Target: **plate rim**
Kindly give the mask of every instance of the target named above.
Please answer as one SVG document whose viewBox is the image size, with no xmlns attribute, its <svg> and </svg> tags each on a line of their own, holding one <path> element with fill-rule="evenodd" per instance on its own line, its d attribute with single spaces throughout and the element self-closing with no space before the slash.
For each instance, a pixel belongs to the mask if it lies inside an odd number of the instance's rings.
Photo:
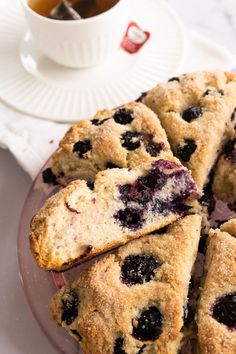
<svg viewBox="0 0 236 354">
<path fill-rule="evenodd" d="M 16 99 L 13 103 L 12 95 L 6 94 L 6 90 L 0 87 L 0 92 L 1 100 L 9 106 L 22 113 L 31 116 L 44 120 L 54 121 L 61 123 L 72 123 L 79 120 L 79 114 L 71 114 L 69 119 L 65 118 L 69 115 L 63 112 L 60 117 L 57 113 L 51 115 L 46 111 L 41 110 L 37 112 L 33 111 L 35 109 L 23 104 L 24 108 Z M 171 6 L 163 0 L 152 0 L 164 9 L 166 13 L 174 19 L 175 27 L 178 28 L 178 36 L 180 40 L 181 45 L 179 51 L 179 59 L 173 70 L 174 71 L 170 75 L 175 75 L 180 69 L 183 63 L 185 57 L 186 47 L 186 35 L 184 25 L 182 21 L 179 16 Z M 35 76 L 30 74 L 23 66 L 20 59 L 20 54 L 18 50 L 18 66 L 25 71 L 25 78 L 28 76 L 27 80 L 32 80 L 35 84 L 44 86 L 45 90 L 49 90 L 49 85 L 43 82 Z M 145 4 L 141 6 L 146 6 L 144 0 L 140 0 L 140 4 L 144 3 Z M 155 84 L 149 86 L 154 86 L 157 82 L 157 80 L 153 80 Z M 54 92 L 55 90 L 54 96 L 58 92 L 55 87 Z M 109 89 L 109 86 L 104 87 Z M 61 96 L 62 98 L 63 93 L 62 91 Z M 123 100 L 120 104 L 124 103 Z M 4 23 L 3 26 L 7 26 Z M 86 118 L 82 116 L 83 119 Z M 5 0 L 4 3 L 7 1 Z M 89 91 L 92 92 L 92 90 Z"/>
</svg>

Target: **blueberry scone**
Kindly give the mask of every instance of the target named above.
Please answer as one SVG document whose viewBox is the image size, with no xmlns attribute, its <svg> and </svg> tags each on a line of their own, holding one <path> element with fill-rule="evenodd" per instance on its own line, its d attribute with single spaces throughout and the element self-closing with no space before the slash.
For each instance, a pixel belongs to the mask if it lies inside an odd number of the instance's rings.
<svg viewBox="0 0 236 354">
<path fill-rule="evenodd" d="M 172 148 L 175 154 L 192 172 L 193 178 L 201 190 L 207 180 L 207 178 L 221 148 L 227 131 L 231 130 L 232 123 L 231 119 L 236 103 L 236 76 L 229 72 L 215 71 L 210 71 L 182 75 L 182 76 L 170 79 L 167 83 L 158 84 L 154 89 L 150 90 L 142 101 L 157 114 L 166 132 Z"/>
<path fill-rule="evenodd" d="M 166 135 L 155 113 L 153 112 L 143 104 L 133 102 L 114 110 L 103 110 L 98 112 L 93 119 L 81 121 L 72 126 L 61 141 L 59 150 L 55 152 L 52 158 L 52 167 L 43 172 L 44 182 L 57 182 L 64 185 L 73 180 L 77 179 L 94 180 L 95 175 L 102 170 L 114 168 L 123 168 L 132 167 L 155 160 L 156 157 L 163 158 L 167 158 L 172 155 Z"/>
<path fill-rule="evenodd" d="M 223 150 L 223 153 L 218 162 L 215 173 L 213 183 L 213 191 L 218 198 L 229 204 L 236 205 L 236 137 L 235 137 L 228 141 Z"/>
<path fill-rule="evenodd" d="M 232 219 L 225 224 L 221 226 L 221 230 L 210 230 L 210 242 L 208 248 L 205 267 L 206 271 L 206 277 L 203 289 L 201 295 L 197 317 L 199 344 L 201 354 L 236 354 L 236 237 L 236 219 Z"/>
<path fill-rule="evenodd" d="M 120 245 L 140 236 L 162 227 L 176 220 L 189 209 L 187 198 L 193 199 L 197 197 L 196 186 L 189 171 L 179 163 L 176 157 L 168 160 L 160 159 L 150 164 L 145 164 L 134 169 L 116 169 L 99 172 L 96 177 L 94 186 L 83 180 L 74 181 L 49 199 L 38 213 L 32 220 L 30 237 L 31 249 L 40 267 L 49 270 L 64 270 L 84 261 L 112 248 Z"/>
<path fill-rule="evenodd" d="M 183 321 L 187 300 L 188 288 L 192 269 L 196 255 L 201 226 L 201 217 L 197 215 L 189 215 L 179 220 L 160 233 L 155 232 L 151 235 L 133 241 L 119 249 L 116 253 L 106 256 L 84 271 L 80 275 L 72 284 L 64 287 L 55 294 L 51 302 L 51 313 L 54 320 L 58 325 L 63 326 L 80 344 L 84 354 L 177 354 L 183 342 Z"/>
</svg>

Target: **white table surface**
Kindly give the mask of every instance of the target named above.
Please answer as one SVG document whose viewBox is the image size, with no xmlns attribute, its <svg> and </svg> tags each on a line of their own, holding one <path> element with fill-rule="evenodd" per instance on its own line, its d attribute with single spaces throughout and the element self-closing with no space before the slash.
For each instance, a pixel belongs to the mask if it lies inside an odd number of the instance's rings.
<svg viewBox="0 0 236 354">
<path fill-rule="evenodd" d="M 22 206 L 31 182 L 30 178 L 26 174 L 17 164 L 15 160 L 8 151 L 0 149 L 0 265 L 0 278 L 1 282 L 0 291 L 0 354 L 56 354 L 57 352 L 49 342 L 38 326 L 28 306 L 19 280 L 16 247 L 16 242 L 18 223 Z M 208 37 L 225 46 L 236 54 L 236 9 L 235 0 L 167 0 L 176 10 L 188 26 L 197 30 Z"/>
</svg>

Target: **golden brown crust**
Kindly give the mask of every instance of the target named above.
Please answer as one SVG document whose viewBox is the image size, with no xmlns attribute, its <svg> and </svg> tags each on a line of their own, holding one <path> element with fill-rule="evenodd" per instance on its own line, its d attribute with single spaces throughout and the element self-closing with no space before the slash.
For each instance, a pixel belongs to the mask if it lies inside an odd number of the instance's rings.
<svg viewBox="0 0 236 354">
<path fill-rule="evenodd" d="M 130 240 L 151 232 L 168 224 L 178 219 L 181 215 L 171 210 L 166 215 L 149 209 L 151 205 L 144 210 L 145 215 L 143 224 L 138 229 L 134 230 L 121 226 L 114 216 L 119 210 L 124 210 L 126 206 L 120 197 L 119 190 L 119 186 L 135 182 L 139 176 L 146 176 L 148 172 L 152 169 L 152 165 L 146 164 L 141 167 L 132 170 L 124 169 L 116 169 L 103 171 L 97 174 L 95 182 L 95 187 L 93 191 L 88 188 L 86 181 L 78 180 L 71 183 L 48 200 L 32 221 L 30 239 L 31 249 L 39 266 L 44 269 L 61 271 L 72 267 L 110 249 L 126 243 Z M 185 171 L 186 179 L 179 181 L 170 179 L 170 184 L 161 190 L 162 198 L 169 198 L 176 188 L 188 188 L 185 184 L 187 180 L 194 185 L 190 175 L 186 168 L 182 167 L 177 159 L 173 157 L 167 161 L 176 162 L 175 169 Z M 157 199 L 159 194 L 157 189 Z M 140 206 L 135 205 L 136 208 Z"/>
<path fill-rule="evenodd" d="M 199 343 L 202 354 L 236 354 L 236 331 L 230 330 L 223 324 L 214 319 L 211 312 L 215 301 L 222 296 L 236 291 L 236 239 L 226 232 L 218 230 L 211 230 L 209 234 L 211 238 L 207 252 L 207 256 L 205 266 L 206 276 L 202 292 L 197 315 L 198 333 Z M 235 231 L 236 219 L 234 219 L 221 226 L 221 230 L 233 230 Z"/>
<path fill-rule="evenodd" d="M 144 140 L 141 141 L 141 146 L 131 151 L 122 146 L 122 141 L 121 136 L 128 131 L 141 133 L 149 142 L 156 144 L 163 144 L 163 149 L 158 153 L 158 157 L 167 158 L 172 155 L 166 135 L 155 113 L 141 103 L 132 102 L 120 107 L 132 113 L 133 121 L 129 124 L 117 124 L 113 118 L 114 113 L 121 109 L 99 111 L 93 118 L 99 120 L 102 124 L 98 125 L 94 125 L 91 120 L 85 120 L 73 125 L 65 135 L 60 144 L 60 149 L 53 154 L 52 159 L 52 171 L 58 178 L 59 183 L 66 185 L 71 181 L 78 178 L 89 180 L 93 180 L 96 174 L 100 171 L 106 169 L 108 163 L 114 164 L 121 168 L 134 167 L 155 160 L 155 156 L 151 156 L 145 147 Z M 92 149 L 87 152 L 81 158 L 77 152 L 73 152 L 74 146 L 79 141 L 90 141 Z"/>
<path fill-rule="evenodd" d="M 179 77 L 179 81 L 172 81 L 167 83 L 159 84 L 154 89 L 150 90 L 144 100 L 145 104 L 157 113 L 166 132 L 172 148 L 175 154 L 177 154 L 178 146 L 183 146 L 185 139 L 192 139 L 197 146 L 196 150 L 191 156 L 188 162 L 183 162 L 186 166 L 192 170 L 193 177 L 200 190 L 206 182 L 208 175 L 213 165 L 222 146 L 224 134 L 230 130 L 231 123 L 230 119 L 236 103 L 236 76 L 231 73 L 219 71 L 207 71 L 183 75 Z M 193 106 L 200 106 L 203 110 L 203 115 L 189 123 L 182 118 L 182 112 Z M 203 95 L 209 89 L 214 90 L 209 94 Z M 223 94 L 221 96 L 221 89 Z"/>
<path fill-rule="evenodd" d="M 221 231 L 229 233 L 230 235 L 236 238 L 236 219 L 234 218 L 229 220 L 228 221 L 221 225 L 220 229 Z"/>
<path fill-rule="evenodd" d="M 214 194 L 220 199 L 227 203 L 234 205 L 236 202 L 236 164 L 235 157 L 231 159 L 231 158 L 224 153 L 220 158 L 217 164 L 214 176 L 213 182 L 213 186 L 212 186 Z M 235 144 L 235 151 L 234 155 L 236 156 L 236 142 Z M 236 135 L 234 135 L 234 140 L 236 141 Z"/>
<path fill-rule="evenodd" d="M 53 298 L 51 304 L 51 311 L 54 321 L 63 327 L 78 340 L 78 336 L 70 332 L 74 329 L 79 333 L 82 339 L 80 343 L 85 354 L 113 354 L 115 340 L 119 337 L 124 338 L 123 350 L 130 354 L 136 354 L 142 346 L 147 345 L 142 353 L 149 354 L 157 353 L 164 354 L 177 354 L 182 336 L 181 331 L 183 323 L 183 313 L 187 300 L 188 286 L 190 279 L 191 271 L 197 251 L 197 247 L 200 235 L 201 217 L 197 215 L 190 215 L 169 226 L 167 232 L 163 234 L 155 234 L 143 237 L 120 248 L 115 254 L 111 254 L 101 259 L 80 275 L 76 281 L 60 290 Z M 157 268 L 154 278 L 148 282 L 130 286 L 121 281 L 120 266 L 126 257 L 138 254 L 146 254 L 154 256 L 161 262 L 161 266 Z M 160 337 L 154 341 L 142 341 L 135 339 L 132 335 L 132 320 L 139 316 L 141 311 L 151 306 L 157 306 L 163 315 L 163 331 Z M 78 296 L 78 316 L 69 326 L 62 320 L 62 300 L 72 289 Z"/>
</svg>

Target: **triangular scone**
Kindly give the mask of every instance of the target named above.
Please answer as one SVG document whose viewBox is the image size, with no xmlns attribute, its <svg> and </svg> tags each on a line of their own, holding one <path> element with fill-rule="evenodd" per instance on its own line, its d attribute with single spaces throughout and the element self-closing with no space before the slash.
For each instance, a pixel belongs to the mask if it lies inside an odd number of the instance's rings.
<svg viewBox="0 0 236 354">
<path fill-rule="evenodd" d="M 236 219 L 233 219 L 221 226 L 221 230 L 210 230 L 211 239 L 208 247 L 205 267 L 206 273 L 206 277 L 201 295 L 197 317 L 198 335 L 200 350 L 202 354 L 236 354 L 236 238 L 232 236 L 236 236 Z"/>
<path fill-rule="evenodd" d="M 38 213 L 32 220 L 30 240 L 32 251 L 40 267 L 49 270 L 64 270 L 117 246 L 124 244 L 130 240 L 151 232 L 168 224 L 179 218 L 188 208 L 185 204 L 190 196 L 197 197 L 196 188 L 190 173 L 178 160 L 173 157 L 167 161 L 162 159 L 135 169 L 116 169 L 103 171 L 97 174 L 95 181 L 94 189 L 83 180 L 74 181 L 49 199 Z"/>
<path fill-rule="evenodd" d="M 83 120 L 72 126 L 61 141 L 59 150 L 55 152 L 52 158 L 52 167 L 43 172 L 44 182 L 57 182 L 64 185 L 73 180 L 78 179 L 94 180 L 96 173 L 109 168 L 127 168 L 136 166 L 153 161 L 157 158 L 166 158 L 173 156 L 164 130 L 161 126 L 160 122 L 155 113 L 141 103 L 132 102 L 114 110 L 104 110 L 100 111 L 90 120 Z"/>
<path fill-rule="evenodd" d="M 186 307 L 188 290 L 191 273 L 197 252 L 201 226 L 201 217 L 197 215 L 189 215 L 171 225 L 162 233 L 155 233 L 133 241 L 122 247 L 115 253 L 101 259 L 88 269 L 83 272 L 73 283 L 62 288 L 53 298 L 51 302 L 51 311 L 54 321 L 65 328 L 80 343 L 84 354 L 155 354 L 177 354 L 182 343 L 183 335 L 181 331 L 183 326 L 184 311 Z"/>
<path fill-rule="evenodd" d="M 157 113 L 166 132 L 174 153 L 192 172 L 193 177 L 200 190 L 206 182 L 210 171 L 222 146 L 224 134 L 231 123 L 231 117 L 236 104 L 236 76 L 228 72 L 217 71 L 207 72 L 208 71 L 182 75 L 178 78 L 172 78 L 166 83 L 159 84 L 153 89 L 149 91 L 143 101 L 149 107 Z"/>
</svg>

